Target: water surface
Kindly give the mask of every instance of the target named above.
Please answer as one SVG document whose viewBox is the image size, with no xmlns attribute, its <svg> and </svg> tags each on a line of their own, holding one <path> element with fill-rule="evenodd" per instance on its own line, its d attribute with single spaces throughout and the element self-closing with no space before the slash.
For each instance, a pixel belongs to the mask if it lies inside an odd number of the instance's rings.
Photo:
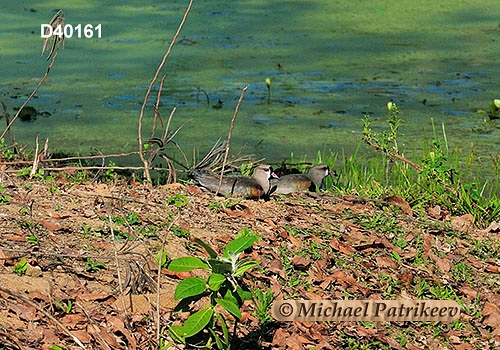
<svg viewBox="0 0 500 350">
<path fill-rule="evenodd" d="M 291 152 L 313 158 L 318 150 L 353 152 L 359 142 L 362 115 L 371 115 L 376 126 L 382 126 L 387 113 L 385 104 L 392 99 L 398 104 L 406 121 L 402 128 L 401 148 L 409 152 L 420 149 L 424 135 L 431 135 L 431 117 L 438 125 L 445 124 L 449 145 L 469 151 L 472 143 L 477 155 L 487 161 L 490 155 L 500 152 L 500 131 L 495 121 L 485 123 L 477 110 L 486 108 L 491 99 L 500 98 L 498 40 L 500 32 L 500 4 L 494 0 L 464 1 L 404 1 L 392 2 L 377 0 L 356 2 L 343 0 L 277 1 L 195 1 L 179 40 L 163 71 L 167 76 L 162 98 L 161 113 L 165 119 L 175 105 L 173 128 L 192 120 L 176 137 L 176 142 L 190 155 L 194 146 L 206 151 L 220 136 L 225 139 L 236 102 L 243 87 L 249 85 L 233 131 L 233 151 L 246 145 L 246 152 L 275 161 L 287 159 Z M 48 79 L 30 105 L 51 115 L 31 122 L 16 122 L 12 130 L 18 142 L 33 148 L 35 137 L 49 138 L 52 150 L 88 154 L 96 149 L 104 153 L 127 152 L 137 149 L 137 118 L 146 89 L 183 14 L 187 1 L 129 1 L 124 3 L 72 1 L 64 7 L 67 24 L 102 24 L 102 39 L 68 39 Z M 48 22 L 60 1 L 4 1 L 0 21 L 0 43 L 2 50 L 0 97 L 12 115 L 43 74 L 47 63 L 41 56 L 40 24 Z M 271 79 L 271 104 L 267 103 L 266 78 Z M 152 111 L 148 109 L 145 137 L 149 136 Z M 220 99 L 223 108 L 212 108 Z M 210 104 L 200 90 L 208 93 Z M 371 150 L 363 146 L 362 151 L 370 154 Z"/>
</svg>

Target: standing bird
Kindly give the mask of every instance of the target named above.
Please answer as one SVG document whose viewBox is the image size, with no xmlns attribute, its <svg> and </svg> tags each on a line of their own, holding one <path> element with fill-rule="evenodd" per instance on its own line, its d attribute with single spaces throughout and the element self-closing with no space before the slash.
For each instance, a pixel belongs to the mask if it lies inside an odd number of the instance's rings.
<svg viewBox="0 0 500 350">
<path fill-rule="evenodd" d="M 270 177 L 277 177 L 272 171 L 271 165 L 262 165 L 257 166 L 252 177 L 227 175 L 222 177 L 220 188 L 219 187 L 220 176 L 212 173 L 200 171 L 196 169 L 191 170 L 191 177 L 202 187 L 212 192 L 217 192 L 225 196 L 230 195 L 242 195 L 248 198 L 259 198 L 268 196 L 272 191 L 269 181 Z"/>
<path fill-rule="evenodd" d="M 324 164 L 320 165 L 317 165 L 311 168 L 308 174 L 290 174 L 282 176 L 278 179 L 272 179 L 271 184 L 272 186 L 276 186 L 274 193 L 281 194 L 288 194 L 293 192 L 307 190 L 311 191 L 315 191 L 321 187 L 324 178 L 330 174 L 330 171 L 328 166 Z"/>
</svg>

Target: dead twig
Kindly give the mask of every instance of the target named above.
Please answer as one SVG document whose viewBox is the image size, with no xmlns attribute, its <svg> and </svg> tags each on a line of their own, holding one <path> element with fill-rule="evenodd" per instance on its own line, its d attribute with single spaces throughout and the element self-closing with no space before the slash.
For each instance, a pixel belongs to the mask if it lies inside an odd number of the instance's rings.
<svg viewBox="0 0 500 350">
<path fill-rule="evenodd" d="M 215 194 L 217 195 L 219 192 L 222 181 L 223 176 L 229 152 L 230 146 L 231 137 L 233 128 L 234 128 L 234 123 L 244 96 L 248 88 L 248 85 L 247 85 L 243 88 L 236 106 L 231 121 L 228 133 L 224 156 L 222 163 L 222 168 L 221 173 L 217 190 Z"/>
<path fill-rule="evenodd" d="M 399 160 L 411 166 L 418 171 L 421 172 L 423 171 L 423 168 L 417 164 L 394 151 L 386 149 L 380 145 L 376 144 L 365 138 L 361 138 L 366 144 L 375 149 L 378 150 L 382 151 L 387 154 L 391 157 L 395 159 Z"/>
<path fill-rule="evenodd" d="M 49 66 L 48 66 L 44 75 L 40 80 L 34 89 L 23 104 L 19 108 L 17 112 L 0 136 L 0 139 L 4 138 L 5 135 L 9 130 L 24 108 L 34 96 L 40 87 L 48 76 L 49 72 L 54 65 L 59 52 L 59 48 L 64 44 L 64 36 L 51 35 L 52 43 L 52 47 L 47 58 L 47 60 L 51 59 Z M 53 17 L 49 23 L 53 28 L 59 26 L 64 27 L 64 12 L 61 8 Z M 49 39 L 47 38 L 43 41 L 42 52 L 42 56 L 44 53 Z"/>
<path fill-rule="evenodd" d="M 30 299 L 18 293 L 16 293 L 6 288 L 0 286 L 0 291 L 9 295 L 23 302 L 28 304 L 33 307 L 39 312 L 49 319 L 59 327 L 70 337 L 71 337 L 76 344 L 82 349 L 86 349 L 83 343 L 74 335 L 59 321 L 53 316 L 35 303 Z"/>
<path fill-rule="evenodd" d="M 108 214 L 108 218 L 112 241 L 113 243 L 113 249 L 116 269 L 117 275 L 120 294 L 120 299 L 121 301 L 124 314 L 127 321 L 129 320 L 129 318 L 125 301 L 125 297 L 123 288 L 121 275 L 119 263 L 118 254 L 116 246 L 116 242 L 114 232 L 114 224 L 113 222 L 110 214 Z"/>
<path fill-rule="evenodd" d="M 153 86 L 157 80 L 160 73 L 175 44 L 177 38 L 180 34 L 181 30 L 185 23 L 190 10 L 194 0 L 190 0 L 175 34 L 174 35 L 171 42 L 158 67 L 152 79 L 146 92 L 140 112 L 138 120 L 138 151 L 140 159 L 144 165 L 144 177 L 146 181 L 151 182 L 150 168 L 150 164 L 149 159 L 146 159 L 144 146 L 143 141 L 142 132 L 144 113 L 147 102 L 152 90 Z"/>
</svg>

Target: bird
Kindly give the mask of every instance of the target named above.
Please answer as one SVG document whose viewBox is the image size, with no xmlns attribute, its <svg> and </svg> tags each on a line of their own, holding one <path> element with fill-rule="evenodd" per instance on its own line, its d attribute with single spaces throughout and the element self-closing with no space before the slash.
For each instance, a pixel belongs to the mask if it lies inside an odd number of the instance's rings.
<svg viewBox="0 0 500 350">
<path fill-rule="evenodd" d="M 330 174 L 330 170 L 328 166 L 324 164 L 318 165 L 311 168 L 308 174 L 290 174 L 281 176 L 279 179 L 271 179 L 270 184 L 277 187 L 272 193 L 281 194 L 288 194 L 294 192 L 306 190 L 315 191 L 321 187 L 324 178 Z"/>
<path fill-rule="evenodd" d="M 208 172 L 204 172 L 197 169 L 191 169 L 191 176 L 198 185 L 212 192 L 217 192 L 222 195 L 226 196 L 231 195 L 242 195 L 247 198 L 260 198 L 269 196 L 273 189 L 270 185 L 269 179 L 272 177 L 278 177 L 273 173 L 271 165 L 260 164 L 255 169 L 252 177 L 229 175 L 222 176 L 222 181 L 219 188 L 220 175 Z"/>
</svg>

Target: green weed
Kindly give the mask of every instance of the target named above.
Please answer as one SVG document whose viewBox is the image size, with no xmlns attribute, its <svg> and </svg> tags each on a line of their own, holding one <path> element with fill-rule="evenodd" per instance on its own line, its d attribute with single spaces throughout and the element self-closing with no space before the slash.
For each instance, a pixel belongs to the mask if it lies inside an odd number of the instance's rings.
<svg viewBox="0 0 500 350">
<path fill-rule="evenodd" d="M 241 308 L 244 301 L 252 298 L 251 292 L 247 290 L 241 279 L 245 272 L 259 264 L 248 258 L 238 259 L 243 251 L 251 246 L 258 240 L 258 236 L 245 233 L 227 244 L 222 255 L 218 255 L 214 250 L 200 239 L 195 240 L 208 254 L 209 259 L 203 259 L 196 257 L 182 257 L 171 261 L 167 266 L 170 271 L 181 272 L 202 269 L 210 271 L 208 278 L 189 277 L 181 281 L 176 288 L 174 298 L 181 301 L 176 308 L 177 311 L 183 310 L 191 313 L 182 326 L 171 325 L 168 330 L 173 339 L 179 343 L 191 345 L 196 341 L 202 341 L 206 347 L 216 347 L 220 349 L 228 349 L 236 337 L 236 333 L 230 335 L 228 313 L 235 319 L 234 328 L 235 333 L 238 321 L 241 317 Z M 196 312 L 189 307 L 191 303 L 208 298 L 208 302 Z"/>
<path fill-rule="evenodd" d="M 87 258 L 86 271 L 89 272 L 96 272 L 102 269 L 107 269 L 107 265 L 105 263 L 97 261 L 95 261 L 91 258 L 89 257 Z"/>
</svg>

